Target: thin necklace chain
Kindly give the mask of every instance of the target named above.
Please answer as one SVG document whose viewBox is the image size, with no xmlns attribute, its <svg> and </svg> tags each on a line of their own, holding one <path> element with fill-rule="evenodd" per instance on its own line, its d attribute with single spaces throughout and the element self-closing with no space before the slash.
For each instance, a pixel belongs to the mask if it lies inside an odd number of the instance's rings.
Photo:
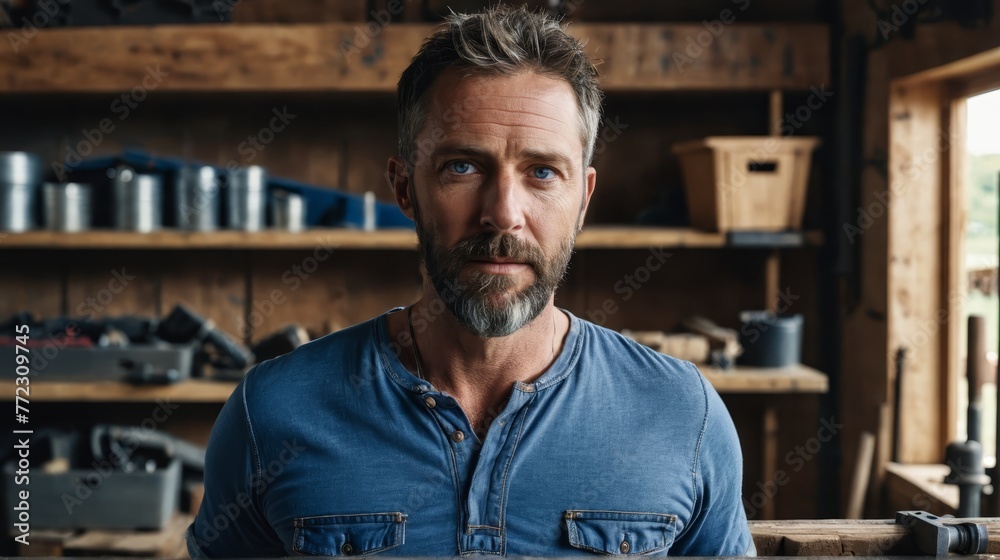
<svg viewBox="0 0 1000 560">
<path fill-rule="evenodd" d="M 413 304 L 408 308 L 407 312 L 409 331 L 411 338 L 411 342 L 415 359 L 418 379 L 419 378 L 426 381 L 421 366 L 421 360 L 413 326 L 412 315 Z"/>
</svg>

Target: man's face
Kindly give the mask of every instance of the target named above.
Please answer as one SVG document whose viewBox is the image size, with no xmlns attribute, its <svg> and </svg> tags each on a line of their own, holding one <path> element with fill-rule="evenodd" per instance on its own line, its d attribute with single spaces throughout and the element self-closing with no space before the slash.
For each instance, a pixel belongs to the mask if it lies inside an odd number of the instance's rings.
<svg viewBox="0 0 1000 560">
<path fill-rule="evenodd" d="M 572 89 L 566 82 L 529 72 L 510 77 L 464 76 L 456 71 L 447 71 L 439 77 L 429 95 L 427 115 L 417 139 L 417 157 L 409 186 L 412 206 L 400 204 L 415 221 L 427 274 L 442 300 L 461 322 L 480 337 L 508 336 L 538 316 L 552 297 L 567 268 L 575 237 L 595 183 L 596 171 L 584 167 L 579 113 Z"/>
</svg>

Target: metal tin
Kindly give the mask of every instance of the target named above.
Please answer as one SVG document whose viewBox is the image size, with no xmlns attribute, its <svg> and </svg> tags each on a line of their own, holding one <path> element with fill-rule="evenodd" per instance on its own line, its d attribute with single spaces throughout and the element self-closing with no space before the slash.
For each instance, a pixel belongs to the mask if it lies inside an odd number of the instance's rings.
<svg viewBox="0 0 1000 560">
<path fill-rule="evenodd" d="M 31 184 L 14 184 L 0 183 L 0 230 L 12 232 L 22 232 L 34 229 L 35 225 L 34 213 L 37 185 Z"/>
<path fill-rule="evenodd" d="M 305 228 L 306 206 L 304 198 L 297 194 L 286 191 L 276 191 L 272 200 L 272 223 L 274 228 L 294 232 L 300 232 Z"/>
<path fill-rule="evenodd" d="M 219 228 L 219 177 L 216 169 L 210 166 L 181 168 L 176 185 L 177 189 L 176 223 L 178 228 L 193 231 L 213 231 Z"/>
<path fill-rule="evenodd" d="M 238 169 L 232 173 L 229 180 L 227 201 L 228 207 L 228 228 L 246 231 L 261 231 L 265 226 L 266 192 L 267 174 L 265 168 L 258 166 L 252 166 Z"/>
<path fill-rule="evenodd" d="M 136 173 L 131 168 L 120 166 L 112 179 L 115 199 L 115 228 L 121 230 L 143 232 L 148 232 L 162 229 L 162 181 L 160 176 Z"/>
<path fill-rule="evenodd" d="M 44 221 L 45 229 L 56 231 L 71 232 L 85 231 L 90 229 L 91 221 L 91 190 L 90 185 L 78 183 L 47 183 L 43 185 Z"/>
<path fill-rule="evenodd" d="M 0 183 L 16 185 L 36 185 L 42 183 L 43 169 L 42 162 L 39 155 L 27 152 L 0 152 Z"/>
<path fill-rule="evenodd" d="M 42 167 L 41 158 L 36 154 L 25 152 L 0 152 L 0 230 L 14 232 L 28 231 L 35 228 L 35 211 L 38 187 L 42 178 Z"/>
</svg>

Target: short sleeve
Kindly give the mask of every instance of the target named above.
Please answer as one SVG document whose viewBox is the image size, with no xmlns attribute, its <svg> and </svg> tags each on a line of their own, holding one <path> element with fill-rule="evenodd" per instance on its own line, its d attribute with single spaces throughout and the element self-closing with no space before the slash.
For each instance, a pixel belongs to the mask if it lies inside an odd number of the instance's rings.
<svg viewBox="0 0 1000 560">
<path fill-rule="evenodd" d="M 186 542 L 191 558 L 270 556 L 286 556 L 285 550 L 277 536 L 260 509 L 260 493 L 265 489 L 256 483 L 259 461 L 246 404 L 247 388 L 254 372 L 252 368 L 224 405 L 212 429 L 206 456 L 204 497 L 195 520 L 187 529 Z"/>
<path fill-rule="evenodd" d="M 742 501 L 743 463 L 739 440 L 730 415 L 715 389 L 699 374 L 706 389 L 707 409 L 703 432 L 696 461 L 694 482 L 697 501 L 693 517 L 672 550 L 672 554 L 687 556 L 755 556 L 756 552 L 750 532 Z"/>
</svg>

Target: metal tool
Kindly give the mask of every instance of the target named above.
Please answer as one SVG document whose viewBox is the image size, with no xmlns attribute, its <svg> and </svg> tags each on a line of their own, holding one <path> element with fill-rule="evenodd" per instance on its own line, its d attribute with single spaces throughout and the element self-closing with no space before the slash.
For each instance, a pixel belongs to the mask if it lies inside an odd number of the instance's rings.
<svg viewBox="0 0 1000 560">
<path fill-rule="evenodd" d="M 978 517 L 981 513 L 981 500 L 983 489 L 990 481 L 990 477 L 986 475 L 983 460 L 983 448 L 981 443 L 982 385 L 985 374 L 985 321 L 983 317 L 973 315 L 968 317 L 968 345 L 967 358 L 968 398 L 969 403 L 967 413 L 968 440 L 964 442 L 952 442 L 946 448 L 945 459 L 951 470 L 943 482 L 959 486 L 959 503 L 957 514 L 961 517 Z"/>
<path fill-rule="evenodd" d="M 234 369 L 241 369 L 252 363 L 253 355 L 246 347 L 235 341 L 227 334 L 216 327 L 212 321 L 203 318 L 179 303 L 173 309 L 169 315 L 158 323 L 156 335 L 163 340 L 177 343 L 195 341 L 208 344 L 215 349 L 217 354 L 216 358 L 212 363 L 217 366 Z"/>
<path fill-rule="evenodd" d="M 895 522 L 910 529 L 919 551 L 923 554 L 941 557 L 953 552 L 960 554 L 981 554 L 987 551 L 988 533 L 985 525 L 961 519 L 939 517 L 923 511 L 897 511 Z M 947 524 L 942 520 L 947 519 Z"/>
</svg>

